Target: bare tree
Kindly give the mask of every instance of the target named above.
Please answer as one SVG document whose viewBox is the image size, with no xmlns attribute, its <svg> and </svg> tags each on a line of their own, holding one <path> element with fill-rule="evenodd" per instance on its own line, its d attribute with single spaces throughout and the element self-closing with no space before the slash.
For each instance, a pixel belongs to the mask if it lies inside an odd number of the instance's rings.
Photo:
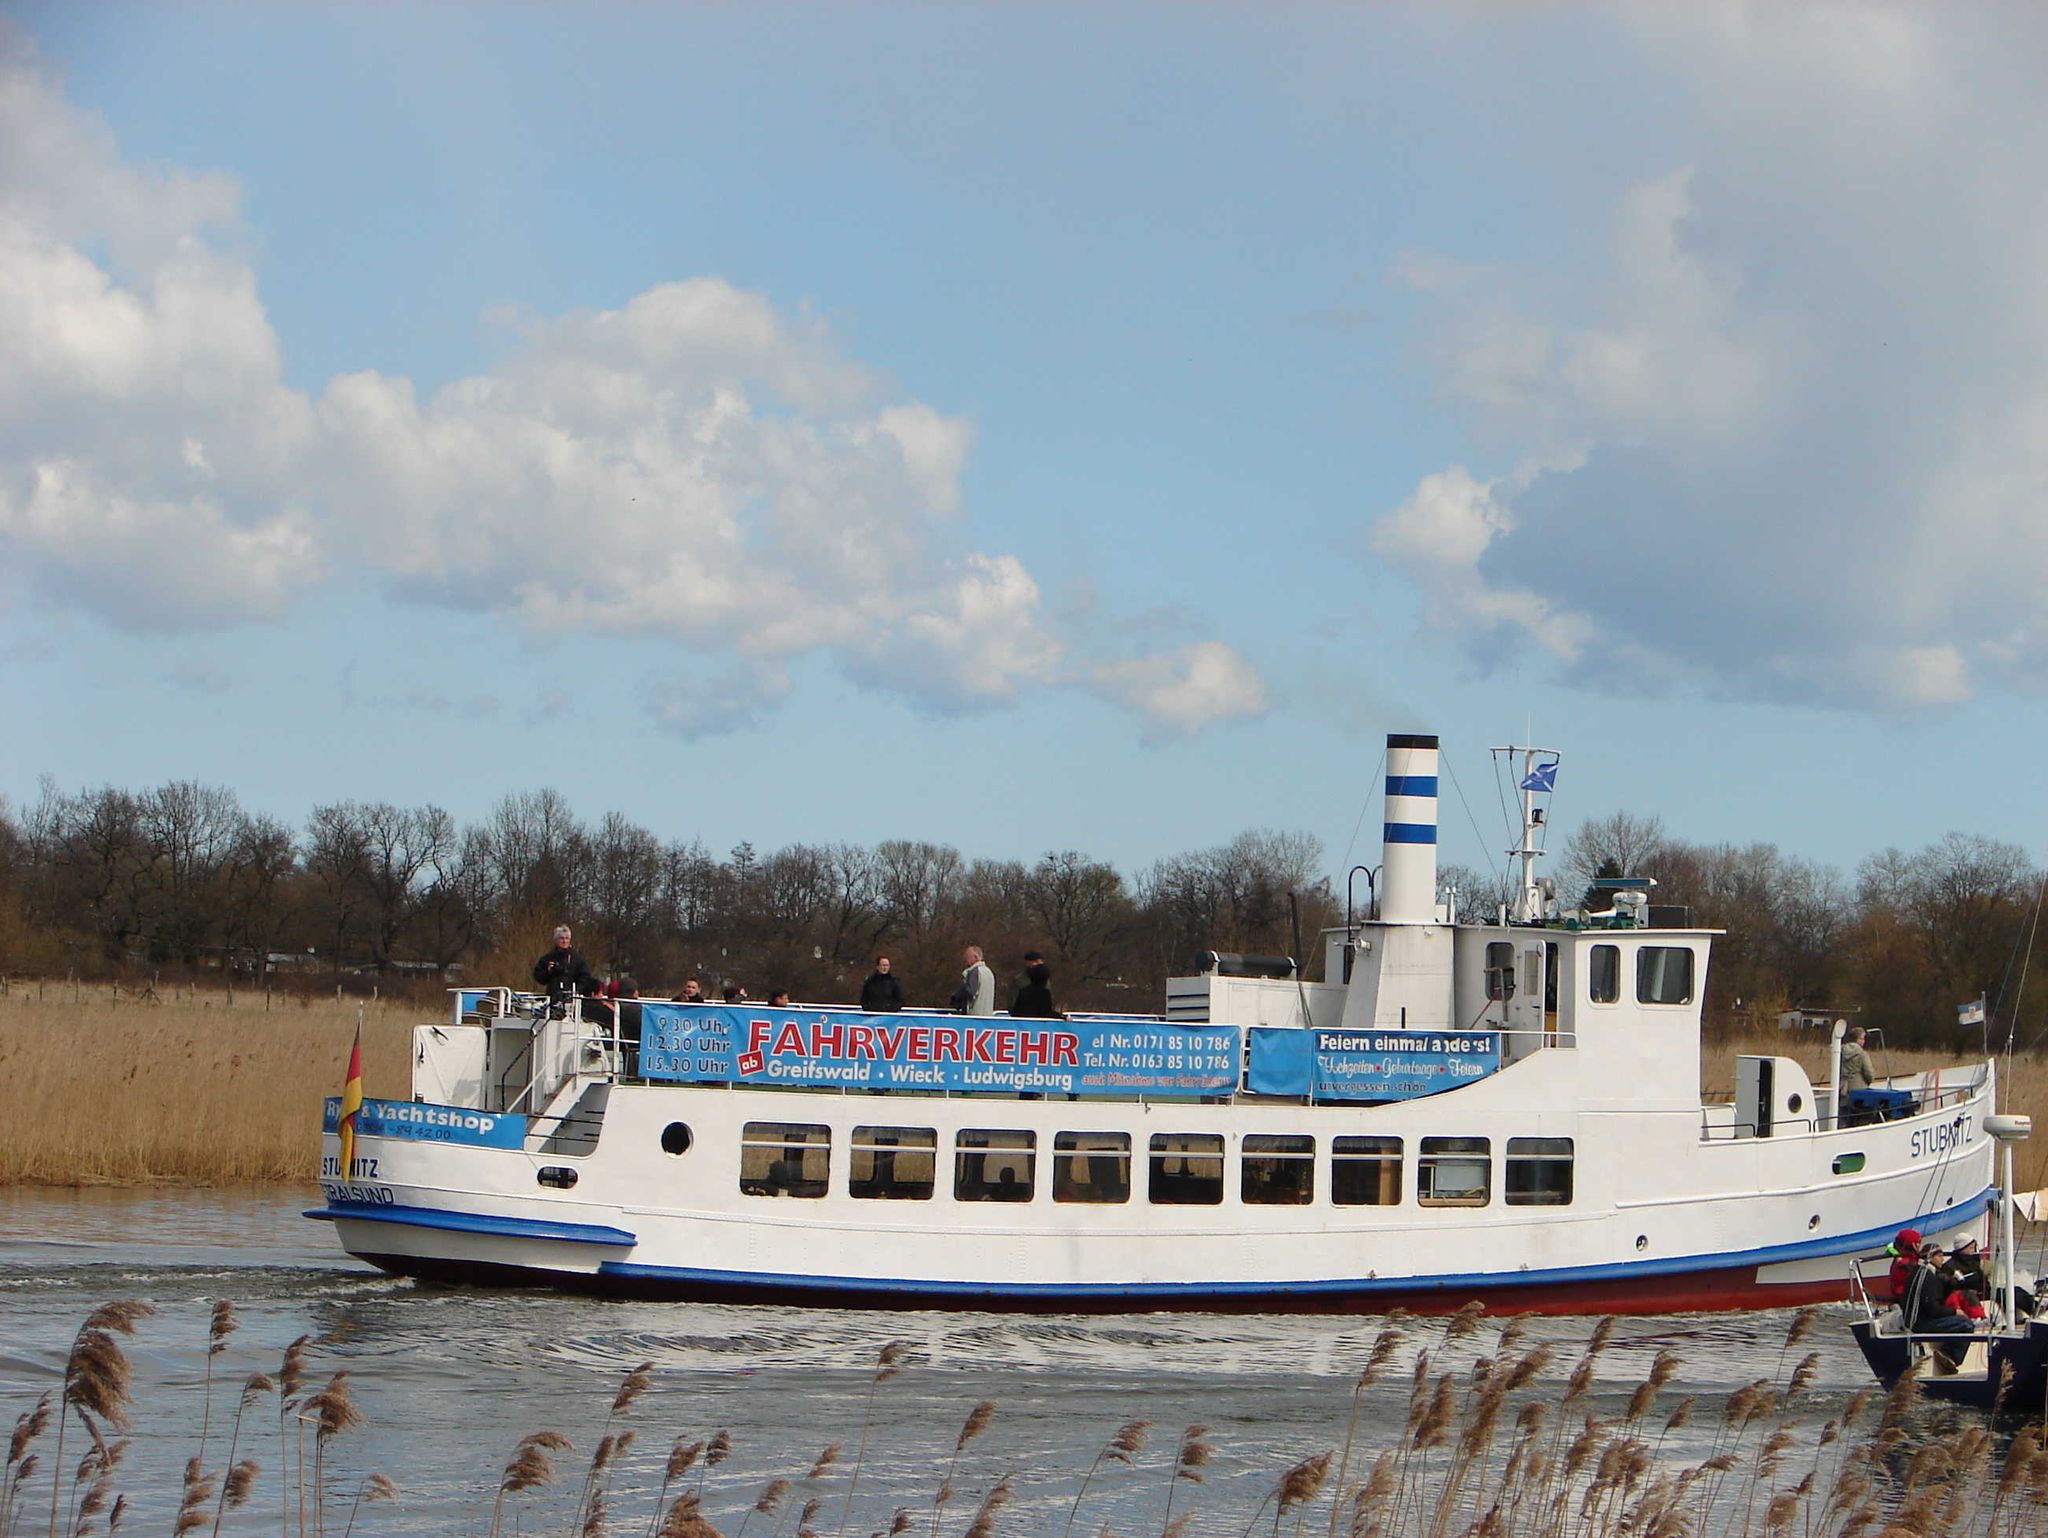
<svg viewBox="0 0 2048 1538">
<path fill-rule="evenodd" d="M 1105 959 L 1133 920 L 1133 905 L 1120 873 L 1106 863 L 1090 860 L 1076 850 L 1046 854 L 1021 880 L 1023 903 L 1041 928 L 1053 952 L 1079 982 L 1099 974 Z"/>
<path fill-rule="evenodd" d="M 358 803 L 343 802 L 315 807 L 309 819 L 304 864 L 315 885 L 322 942 L 328 949 L 331 970 L 339 972 L 362 939 L 363 924 L 371 904 L 370 839 Z"/>
<path fill-rule="evenodd" d="M 1565 844 L 1563 871 L 1570 885 L 1582 890 L 1597 876 L 1656 875 L 1654 868 L 1668 843 L 1661 819 L 1620 811 L 1582 823 Z"/>
<path fill-rule="evenodd" d="M 933 931 L 956 896 L 963 867 L 959 851 L 950 846 L 910 840 L 888 840 L 877 846 L 882 901 L 891 923 L 913 939 Z"/>
</svg>

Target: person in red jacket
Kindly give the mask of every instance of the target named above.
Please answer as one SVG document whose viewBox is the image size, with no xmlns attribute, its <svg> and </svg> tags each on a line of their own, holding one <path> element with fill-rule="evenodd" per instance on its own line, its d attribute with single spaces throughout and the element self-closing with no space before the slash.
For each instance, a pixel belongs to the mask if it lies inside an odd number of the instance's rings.
<svg viewBox="0 0 2048 1538">
<path fill-rule="evenodd" d="M 1888 1293 L 1893 1302 L 1903 1302 L 1908 1283 L 1917 1264 L 1922 1237 L 1916 1229 L 1906 1228 L 1900 1230 L 1886 1250 L 1893 1258 L 1888 1271 Z"/>
</svg>

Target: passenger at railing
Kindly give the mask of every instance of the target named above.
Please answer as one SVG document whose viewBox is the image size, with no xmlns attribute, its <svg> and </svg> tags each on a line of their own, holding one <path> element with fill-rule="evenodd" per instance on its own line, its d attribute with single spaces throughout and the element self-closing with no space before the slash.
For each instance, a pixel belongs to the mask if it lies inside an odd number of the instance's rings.
<svg viewBox="0 0 2048 1538">
<path fill-rule="evenodd" d="M 993 971 L 985 964 L 983 948 L 970 944 L 963 952 L 964 969 L 961 983 L 949 1000 L 950 1007 L 959 1013 L 980 1016 L 992 1016 L 995 1012 L 996 983 Z"/>
<path fill-rule="evenodd" d="M 1974 1237 L 1966 1237 L 1958 1242 L 1956 1249 L 1950 1255 L 1946 1269 L 1957 1287 L 1983 1295 L 1989 1291 L 1984 1270 L 1983 1259 L 1978 1242 Z"/>
<path fill-rule="evenodd" d="M 697 977 L 693 976 L 684 981 L 680 990 L 674 997 L 673 1002 L 700 1004 L 708 1002 L 701 982 Z"/>
<path fill-rule="evenodd" d="M 1040 952 L 1032 950 L 1024 954 L 1025 976 L 1014 997 L 1008 1012 L 1013 1017 L 1036 1018 L 1063 1018 L 1054 1003 L 1050 983 L 1050 969 Z"/>
<path fill-rule="evenodd" d="M 722 990 L 722 1001 L 728 1005 L 736 1005 L 750 1002 L 749 997 L 744 987 L 736 983 L 727 983 Z"/>
<path fill-rule="evenodd" d="M 1931 1244 L 1922 1248 L 1919 1259 L 1907 1283 L 1901 1307 L 1907 1332 L 1915 1335 L 1966 1336 L 1974 1334 L 1974 1326 L 1968 1317 L 1951 1309 L 1945 1301 L 1954 1289 L 1948 1285 L 1941 1268 L 1947 1254 L 1940 1246 Z M 1956 1368 L 1956 1354 L 1937 1346 L 1934 1352 L 1937 1373 L 1953 1373 Z"/>
<path fill-rule="evenodd" d="M 789 1007 L 791 1003 L 790 995 L 787 989 L 777 988 L 770 991 L 767 1002 L 770 1008 L 782 1008 Z"/>
<path fill-rule="evenodd" d="M 876 957 L 875 969 L 863 983 L 860 998 L 860 1010 L 868 1013 L 901 1012 L 904 1002 L 901 981 L 891 973 L 891 960 L 887 955 Z"/>
<path fill-rule="evenodd" d="M 1891 1301 L 1903 1303 L 1908 1283 L 1917 1264 L 1922 1237 L 1916 1229 L 1901 1229 L 1887 1248 L 1887 1253 L 1892 1256 L 1887 1277 L 1888 1292 Z"/>
<path fill-rule="evenodd" d="M 1850 1026 L 1840 1047 L 1840 1079 L 1838 1090 L 1845 1094 L 1850 1091 L 1871 1088 L 1875 1081 L 1874 1069 L 1865 1046 L 1866 1030 L 1862 1025 Z"/>
<path fill-rule="evenodd" d="M 611 1007 L 601 1000 L 602 989 L 599 981 L 586 960 L 573 949 L 571 928 L 561 924 L 553 931 L 553 946 L 537 960 L 532 971 L 533 981 L 545 988 L 551 1007 L 560 1009 L 573 997 L 580 995 L 589 1000 L 585 1016 L 608 1024 L 612 1019 Z"/>
</svg>

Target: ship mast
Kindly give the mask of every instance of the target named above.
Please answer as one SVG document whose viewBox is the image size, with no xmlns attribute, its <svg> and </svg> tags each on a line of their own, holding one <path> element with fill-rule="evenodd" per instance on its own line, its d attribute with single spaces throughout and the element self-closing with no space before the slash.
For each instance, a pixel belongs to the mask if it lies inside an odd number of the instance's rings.
<svg viewBox="0 0 2048 1538">
<path fill-rule="evenodd" d="M 1548 799 L 1554 788 L 1560 753 L 1551 748 L 1508 746 L 1492 750 L 1505 755 L 1512 770 L 1520 762 L 1516 777 L 1521 815 L 1521 827 L 1517 845 L 1507 853 L 1516 863 L 1517 879 L 1507 915 L 1511 923 L 1533 924 L 1543 921 L 1552 892 L 1544 890 L 1535 873 L 1535 862 L 1545 854 L 1544 841 L 1547 831 L 1547 805 L 1538 806 L 1538 796 Z"/>
</svg>

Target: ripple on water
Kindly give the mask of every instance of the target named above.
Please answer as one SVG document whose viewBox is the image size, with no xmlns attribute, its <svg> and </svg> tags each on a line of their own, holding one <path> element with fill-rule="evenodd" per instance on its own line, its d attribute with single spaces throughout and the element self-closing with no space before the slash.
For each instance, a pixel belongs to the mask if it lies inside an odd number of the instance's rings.
<svg viewBox="0 0 2048 1538">
<path fill-rule="evenodd" d="M 1120 1421 L 1142 1416 L 1158 1423 L 1150 1459 L 1170 1458 L 1174 1429 L 1199 1420 L 1215 1426 L 1222 1452 L 1200 1499 L 1244 1518 L 1287 1462 L 1342 1440 L 1354 1381 L 1386 1322 L 1376 1318 L 1235 1315 L 1023 1316 L 615 1303 L 550 1293 L 421 1287 L 339 1258 L 327 1228 L 299 1219 L 300 1192 L 253 1193 L 0 1193 L 0 1411 L 10 1417 L 52 1383 L 83 1313 L 111 1296 L 144 1296 L 161 1311 L 136 1334 L 137 1444 L 133 1465 L 147 1514 L 163 1515 L 195 1433 L 211 1300 L 232 1298 L 242 1325 L 214 1366 L 217 1380 L 275 1368 L 284 1345 L 303 1333 L 324 1338 L 311 1359 L 318 1374 L 348 1369 L 370 1423 L 334 1451 L 342 1467 L 389 1472 L 409 1493 L 379 1531 L 426 1532 L 465 1528 L 489 1500 L 498 1467 L 520 1434 L 558 1426 L 588 1454 L 623 1372 L 643 1360 L 657 1363 L 655 1385 L 632 1415 L 644 1438 L 626 1475 L 650 1491 L 671 1438 L 730 1428 L 736 1451 L 718 1475 L 722 1513 L 736 1512 L 771 1475 L 801 1473 L 823 1444 L 859 1437 L 881 1346 L 899 1339 L 910 1347 L 902 1372 L 877 1393 L 861 1504 L 926 1506 L 975 1401 L 998 1401 L 996 1424 L 962 1456 L 961 1489 L 979 1492 L 1002 1469 L 1023 1472 L 1028 1490 L 1013 1530 L 1063 1525 L 1076 1479 Z M 1675 1349 L 1683 1364 L 1658 1413 L 1689 1392 L 1706 1404 L 1811 1349 L 1821 1353 L 1820 1377 L 1794 1413 L 1815 1426 L 1866 1381 L 1838 1309 L 1790 1354 L 1783 1347 L 1790 1313 L 1622 1319 L 1594 1374 L 1594 1404 L 1610 1410 L 1626 1399 L 1660 1349 Z M 1366 1405 L 1367 1424 L 1400 1426 L 1418 1352 L 1462 1372 L 1496 1337 L 1491 1323 L 1444 1354 L 1444 1321 L 1416 1320 Z M 1591 1320 L 1527 1320 L 1524 1346 L 1550 1345 L 1559 1384 L 1585 1348 Z M 544 1499 L 521 1519 L 528 1529 L 574 1525 Z M 1137 1475 L 1110 1476 L 1108 1518 Z M 1158 1482 L 1148 1482 L 1139 1508 L 1156 1528 Z M 275 1469 L 274 1427 L 253 1454 Z"/>
</svg>

